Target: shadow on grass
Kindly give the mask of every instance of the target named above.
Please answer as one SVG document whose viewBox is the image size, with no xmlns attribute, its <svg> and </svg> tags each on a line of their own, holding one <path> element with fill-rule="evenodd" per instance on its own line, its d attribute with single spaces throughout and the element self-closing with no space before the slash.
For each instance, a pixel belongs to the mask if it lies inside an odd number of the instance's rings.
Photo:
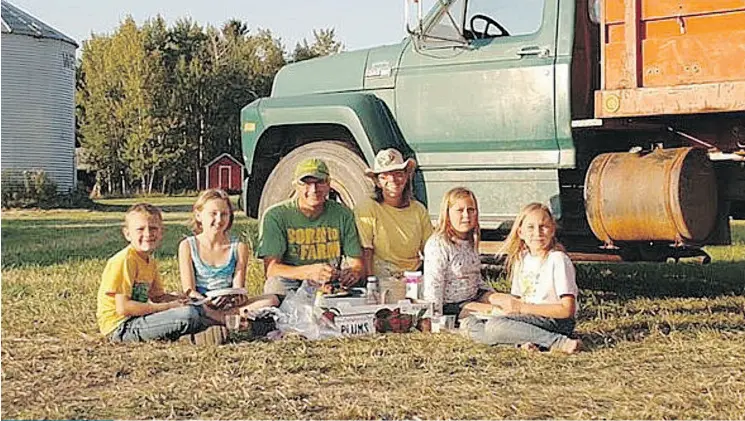
<svg viewBox="0 0 745 421">
<path fill-rule="evenodd" d="M 603 301 L 636 299 L 641 297 L 648 298 L 694 298 L 715 297 L 723 295 L 745 295 L 745 262 L 715 262 L 706 265 L 691 263 L 616 263 L 610 264 L 580 263 L 576 265 L 576 278 L 583 295 L 593 296 Z M 498 291 L 509 292 L 510 284 L 505 278 L 503 267 L 498 265 L 482 265 L 482 274 Z"/>
<path fill-rule="evenodd" d="M 744 330 L 739 320 L 721 321 L 683 322 L 673 324 L 663 320 L 652 320 L 645 322 L 636 322 L 621 326 L 617 326 L 612 329 L 575 333 L 574 336 L 582 338 L 583 346 L 588 350 L 599 349 L 613 347 L 620 342 L 640 342 L 652 335 L 660 335 L 667 336 L 674 332 L 693 334 L 704 331 L 729 332 L 740 333 Z"/>
<path fill-rule="evenodd" d="M 67 226 L 63 225 L 51 226 L 42 225 L 30 226 L 4 226 L 2 232 L 2 268 L 19 268 L 31 266 L 47 266 L 96 259 L 108 259 L 128 244 L 123 237 L 118 223 L 102 226 L 91 222 L 91 226 Z M 164 234 L 163 242 L 156 252 L 156 259 L 172 257 L 176 255 L 178 242 L 189 232 L 186 226 L 169 224 Z"/>
<path fill-rule="evenodd" d="M 725 295 L 742 295 L 745 291 L 745 262 L 716 262 L 707 265 L 679 263 L 657 264 L 586 264 L 577 266 L 577 282 L 583 293 L 587 290 L 614 300 L 627 300 L 641 297 L 652 298 L 669 298 L 673 297 L 692 298 L 715 297 Z"/>
<path fill-rule="evenodd" d="M 32 266 L 47 266 L 94 259 L 108 259 L 128 244 L 121 233 L 121 219 L 117 218 L 90 221 L 68 219 L 3 221 L 2 236 L 2 269 Z M 156 259 L 175 257 L 177 253 L 178 243 L 191 233 L 189 228 L 181 222 L 166 223 L 163 240 L 156 253 Z M 253 248 L 257 245 L 258 229 L 256 222 L 251 220 L 236 220 L 230 233 Z"/>
<path fill-rule="evenodd" d="M 615 321 L 605 330 L 590 330 L 582 333 L 582 339 L 589 349 L 613 346 L 620 341 L 638 342 L 654 334 L 669 335 L 672 331 L 692 334 L 705 331 L 728 332 L 743 332 L 742 319 L 745 309 L 739 298 L 745 293 L 745 265 L 741 262 L 716 262 L 707 265 L 693 264 L 618 264 L 610 265 L 588 264 L 577 266 L 577 278 L 582 294 L 580 299 L 581 307 L 579 319 L 589 321 L 588 326 L 594 325 L 593 321 L 604 320 L 609 314 Z M 638 302 L 630 304 L 633 299 Z"/>
</svg>

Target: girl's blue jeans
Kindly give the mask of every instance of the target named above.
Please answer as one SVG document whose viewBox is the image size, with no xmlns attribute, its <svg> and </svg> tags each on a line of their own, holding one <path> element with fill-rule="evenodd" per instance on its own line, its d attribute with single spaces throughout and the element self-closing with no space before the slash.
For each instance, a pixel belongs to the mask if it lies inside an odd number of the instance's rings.
<svg viewBox="0 0 745 421">
<path fill-rule="evenodd" d="M 480 343 L 491 345 L 501 344 L 516 345 L 527 343 L 533 343 L 545 348 L 550 348 L 558 346 L 571 338 L 567 337 L 573 332 L 575 325 L 574 318 L 562 319 L 557 319 L 533 315 L 515 314 L 517 315 L 497 316 L 484 320 L 471 316 L 460 323 L 463 334 Z"/>
</svg>

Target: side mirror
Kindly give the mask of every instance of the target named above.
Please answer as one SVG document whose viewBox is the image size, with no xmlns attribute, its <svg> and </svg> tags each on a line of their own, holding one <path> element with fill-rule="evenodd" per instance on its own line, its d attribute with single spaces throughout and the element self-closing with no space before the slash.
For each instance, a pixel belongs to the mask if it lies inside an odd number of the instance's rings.
<svg viewBox="0 0 745 421">
<path fill-rule="evenodd" d="M 422 2 L 424 0 L 404 0 L 404 18 L 405 28 L 406 32 L 412 35 L 421 36 L 423 32 Z M 416 22 L 412 26 L 411 17 L 411 11 L 412 7 L 415 7 Z"/>
</svg>

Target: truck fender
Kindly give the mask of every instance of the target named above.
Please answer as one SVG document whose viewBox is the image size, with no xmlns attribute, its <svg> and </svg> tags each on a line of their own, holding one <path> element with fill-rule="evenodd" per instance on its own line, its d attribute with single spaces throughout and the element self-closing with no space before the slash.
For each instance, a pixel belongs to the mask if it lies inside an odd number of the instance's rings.
<svg viewBox="0 0 745 421">
<path fill-rule="evenodd" d="M 251 216 L 257 217 L 259 200 L 267 178 L 280 159 L 302 145 L 315 141 L 330 140 L 340 140 L 349 143 L 361 156 L 366 163 L 372 163 L 376 152 L 385 148 L 396 148 L 406 156 L 413 156 L 413 152 L 406 143 L 388 106 L 375 95 L 362 93 L 337 93 L 333 94 L 317 94 L 259 99 L 244 107 L 241 114 L 242 152 L 248 176 L 244 183 L 242 207 Z M 337 128 L 336 133 L 343 134 L 337 138 L 323 135 L 329 127 Z"/>
<path fill-rule="evenodd" d="M 295 126 L 325 124 L 339 125 L 348 130 L 368 163 L 374 159 L 375 152 L 380 149 L 392 147 L 399 149 L 405 154 L 413 152 L 407 146 L 390 110 L 385 103 L 374 95 L 362 93 L 338 93 L 334 94 L 315 94 L 298 96 L 258 99 L 242 109 L 242 143 L 244 159 L 249 175 L 254 171 L 254 158 L 266 135 L 273 128 L 284 126 Z M 284 151 L 284 155 L 298 145 L 292 145 Z"/>
</svg>

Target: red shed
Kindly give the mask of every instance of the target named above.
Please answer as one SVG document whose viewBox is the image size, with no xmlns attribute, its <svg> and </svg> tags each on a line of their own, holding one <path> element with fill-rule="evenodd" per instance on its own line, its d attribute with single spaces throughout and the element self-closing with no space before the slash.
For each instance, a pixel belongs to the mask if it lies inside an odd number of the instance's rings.
<svg viewBox="0 0 745 421">
<path fill-rule="evenodd" d="M 206 188 L 217 188 L 232 192 L 240 191 L 242 187 L 244 165 L 228 153 L 224 153 L 214 159 L 205 166 L 206 170 Z"/>
</svg>

